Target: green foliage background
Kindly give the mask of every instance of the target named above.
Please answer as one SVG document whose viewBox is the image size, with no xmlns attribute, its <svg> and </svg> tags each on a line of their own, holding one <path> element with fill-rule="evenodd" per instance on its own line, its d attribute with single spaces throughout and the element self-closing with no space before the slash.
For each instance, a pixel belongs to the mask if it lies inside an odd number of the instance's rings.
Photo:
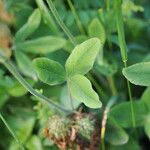
<svg viewBox="0 0 150 150">
<path fill-rule="evenodd" d="M 125 31 L 125 37 L 127 45 L 128 61 L 129 66 L 136 63 L 140 63 L 136 69 L 132 71 L 131 67 L 124 69 L 122 74 L 123 65 L 119 49 L 119 44 L 118 40 L 115 13 L 113 0 L 72 0 L 75 11 L 71 8 L 67 0 L 53 0 L 54 4 L 58 12 L 61 19 L 73 35 L 75 39 L 79 44 L 90 38 L 96 37 L 101 40 L 102 47 L 97 56 L 95 63 L 90 66 L 92 77 L 88 74 L 84 77 L 80 75 L 74 76 L 74 80 L 76 79 L 81 84 L 81 78 L 86 80 L 86 76 L 90 80 L 103 105 L 100 110 L 92 109 L 86 107 L 86 102 L 83 108 L 86 112 L 93 112 L 101 122 L 103 108 L 105 107 L 112 96 L 117 95 L 117 101 L 114 106 L 110 109 L 106 131 L 105 143 L 106 149 L 115 150 L 137 150 L 150 149 L 150 71 L 150 20 L 150 0 L 123 0 L 122 8 Z M 8 21 L 0 17 L 0 39 L 3 34 L 11 37 L 11 48 L 4 48 L 0 45 L 11 58 L 13 62 L 17 67 L 20 72 L 32 87 L 38 91 L 67 109 L 72 110 L 71 105 L 67 103 L 70 101 L 66 84 L 56 85 L 58 83 L 62 83 L 67 79 L 64 70 L 66 61 L 74 47 L 74 46 L 59 26 L 49 9 L 45 9 L 44 6 L 48 7 L 47 2 L 43 6 L 40 0 L 2 0 L 6 11 L 0 10 L 1 14 L 6 12 L 12 15 Z M 52 142 L 44 137 L 43 133 L 43 129 L 47 126 L 48 118 L 59 112 L 56 111 L 41 103 L 25 89 L 22 86 L 9 72 L 1 63 L 0 65 L 0 111 L 14 132 L 26 149 L 31 150 L 36 150 L 59 149 Z M 61 64 L 58 65 L 50 63 L 49 67 L 55 65 L 57 75 L 57 71 L 63 73 L 59 81 L 54 78 L 46 84 L 40 81 L 35 70 L 35 66 L 38 66 L 37 61 L 38 57 L 45 57 Z M 18 150 L 19 146 L 10 134 L 3 122 L 0 119 L 0 149 L 5 150 Z M 126 81 L 123 74 L 133 83 L 138 85 L 131 85 L 136 122 L 137 136 L 132 135 L 132 122 L 129 99 L 127 90 Z M 79 64 L 77 72 L 84 75 L 87 71 L 80 72 L 81 65 Z M 74 100 L 73 102 L 76 109 L 80 104 L 80 102 Z M 92 62 L 96 56 L 95 54 L 89 54 Z M 92 89 L 91 88 L 87 83 L 87 91 Z M 72 93 L 78 98 L 74 89 Z M 97 99 L 93 92 L 94 99 Z M 78 63 L 83 60 L 81 58 Z M 35 59 L 33 64 L 31 61 Z M 148 65 L 142 66 L 146 63 Z M 64 116 L 66 114 L 60 114 Z"/>
</svg>

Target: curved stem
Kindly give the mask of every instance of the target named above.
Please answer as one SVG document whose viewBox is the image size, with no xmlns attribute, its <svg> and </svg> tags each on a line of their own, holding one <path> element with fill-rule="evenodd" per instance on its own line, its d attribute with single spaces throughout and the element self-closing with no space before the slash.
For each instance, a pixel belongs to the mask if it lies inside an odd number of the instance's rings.
<svg viewBox="0 0 150 150">
<path fill-rule="evenodd" d="M 41 100 L 39 101 L 46 103 L 50 108 L 53 107 L 58 110 L 60 111 L 60 110 L 66 113 L 70 113 L 70 111 L 65 109 L 59 105 L 55 103 L 51 100 L 43 95 L 34 90 L 29 83 L 24 80 L 24 79 L 20 74 L 15 67 L 11 62 L 12 61 L 6 60 L 4 61 L 3 62 L 4 65 L 12 74 L 24 87 L 25 88 L 33 95 L 39 99 L 37 100 Z"/>
<path fill-rule="evenodd" d="M 55 18 L 58 23 L 63 30 L 66 34 L 74 46 L 76 46 L 76 41 L 75 41 L 73 36 L 66 26 L 61 19 L 52 1 L 50 0 L 46 0 L 50 9 L 51 9 L 51 11 Z"/>
<path fill-rule="evenodd" d="M 0 112 L 0 117 L 3 122 L 11 134 L 18 144 L 22 150 L 25 150 L 23 146 L 16 135 L 15 134 L 14 132 L 8 124 L 6 120 L 4 118 Z"/>
</svg>

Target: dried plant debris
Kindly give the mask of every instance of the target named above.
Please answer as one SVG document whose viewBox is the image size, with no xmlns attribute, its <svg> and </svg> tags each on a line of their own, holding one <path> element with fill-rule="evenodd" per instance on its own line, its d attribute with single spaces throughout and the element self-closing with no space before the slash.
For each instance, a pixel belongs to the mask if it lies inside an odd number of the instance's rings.
<svg viewBox="0 0 150 150">
<path fill-rule="evenodd" d="M 47 138 L 55 143 L 59 148 L 63 149 L 72 148 L 76 146 L 79 148 L 77 149 L 84 149 L 84 148 L 88 149 L 93 146 L 91 144 L 94 139 L 93 139 L 95 132 L 95 124 L 94 115 L 93 117 L 90 113 L 89 115 L 80 113 L 77 113 L 73 115 L 66 118 L 61 116 L 55 115 L 49 118 L 48 124 L 46 128 L 44 129 L 44 133 Z"/>
<path fill-rule="evenodd" d="M 3 51 L 7 57 L 10 57 L 12 52 L 11 50 L 11 46 L 12 40 L 10 31 L 7 25 L 2 23 L 0 23 L 0 51 Z"/>
<path fill-rule="evenodd" d="M 14 16 L 9 12 L 5 9 L 5 6 L 3 1 L 1 0 L 0 1 L 0 22 L 3 22 L 7 24 L 12 24 L 14 20 Z"/>
</svg>

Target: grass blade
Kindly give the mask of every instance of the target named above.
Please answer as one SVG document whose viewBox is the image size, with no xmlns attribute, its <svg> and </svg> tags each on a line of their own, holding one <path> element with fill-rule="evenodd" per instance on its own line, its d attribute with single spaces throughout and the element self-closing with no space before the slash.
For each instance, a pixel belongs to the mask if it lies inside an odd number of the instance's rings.
<svg viewBox="0 0 150 150">
<path fill-rule="evenodd" d="M 5 119 L 0 112 L 0 117 L 3 122 L 13 137 L 18 144 L 20 146 L 21 150 L 25 150 L 23 146 L 16 135 L 15 134 L 14 132 L 8 124 Z"/>
</svg>

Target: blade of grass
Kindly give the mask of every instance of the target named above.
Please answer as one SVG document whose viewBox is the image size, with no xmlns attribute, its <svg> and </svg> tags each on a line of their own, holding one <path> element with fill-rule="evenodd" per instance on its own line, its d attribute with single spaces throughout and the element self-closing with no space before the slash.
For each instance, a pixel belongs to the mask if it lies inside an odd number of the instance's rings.
<svg viewBox="0 0 150 150">
<path fill-rule="evenodd" d="M 10 133 L 18 144 L 21 149 L 24 150 L 25 150 L 23 146 L 16 135 L 15 134 L 13 130 L 11 128 L 5 119 L 0 112 L 0 117 L 3 122 L 9 131 Z"/>
<path fill-rule="evenodd" d="M 115 84 L 113 75 L 108 76 L 107 78 L 111 92 L 113 96 L 116 96 L 117 94 L 117 89 Z"/>
<path fill-rule="evenodd" d="M 67 0 L 69 6 L 73 14 L 76 21 L 76 23 L 79 29 L 82 34 L 85 34 L 85 32 L 81 22 L 77 13 L 75 9 L 73 4 L 72 4 L 71 0 Z"/>
<path fill-rule="evenodd" d="M 121 5 L 121 0 L 115 0 L 115 5 L 116 21 L 118 33 L 118 36 L 120 48 L 122 59 L 125 69 L 127 66 L 127 48 L 125 40 L 125 37 L 123 23 L 123 19 Z M 135 115 L 133 106 L 133 102 L 131 90 L 130 84 L 128 80 L 127 81 L 127 85 L 130 102 L 131 112 L 132 117 L 132 121 L 133 129 L 135 129 L 136 125 L 135 119 Z"/>
<path fill-rule="evenodd" d="M 62 29 L 66 34 L 74 46 L 76 46 L 77 43 L 76 42 L 74 39 L 73 35 L 71 33 L 63 22 L 58 13 L 52 1 L 50 0 L 46 0 L 50 9 L 56 20 Z"/>
<path fill-rule="evenodd" d="M 123 20 L 121 5 L 121 0 L 115 0 L 115 6 L 116 20 L 117 28 L 118 32 L 118 36 L 120 48 L 121 56 L 122 56 L 122 60 L 123 62 L 127 62 L 127 49 L 125 39 L 124 29 Z"/>
</svg>

